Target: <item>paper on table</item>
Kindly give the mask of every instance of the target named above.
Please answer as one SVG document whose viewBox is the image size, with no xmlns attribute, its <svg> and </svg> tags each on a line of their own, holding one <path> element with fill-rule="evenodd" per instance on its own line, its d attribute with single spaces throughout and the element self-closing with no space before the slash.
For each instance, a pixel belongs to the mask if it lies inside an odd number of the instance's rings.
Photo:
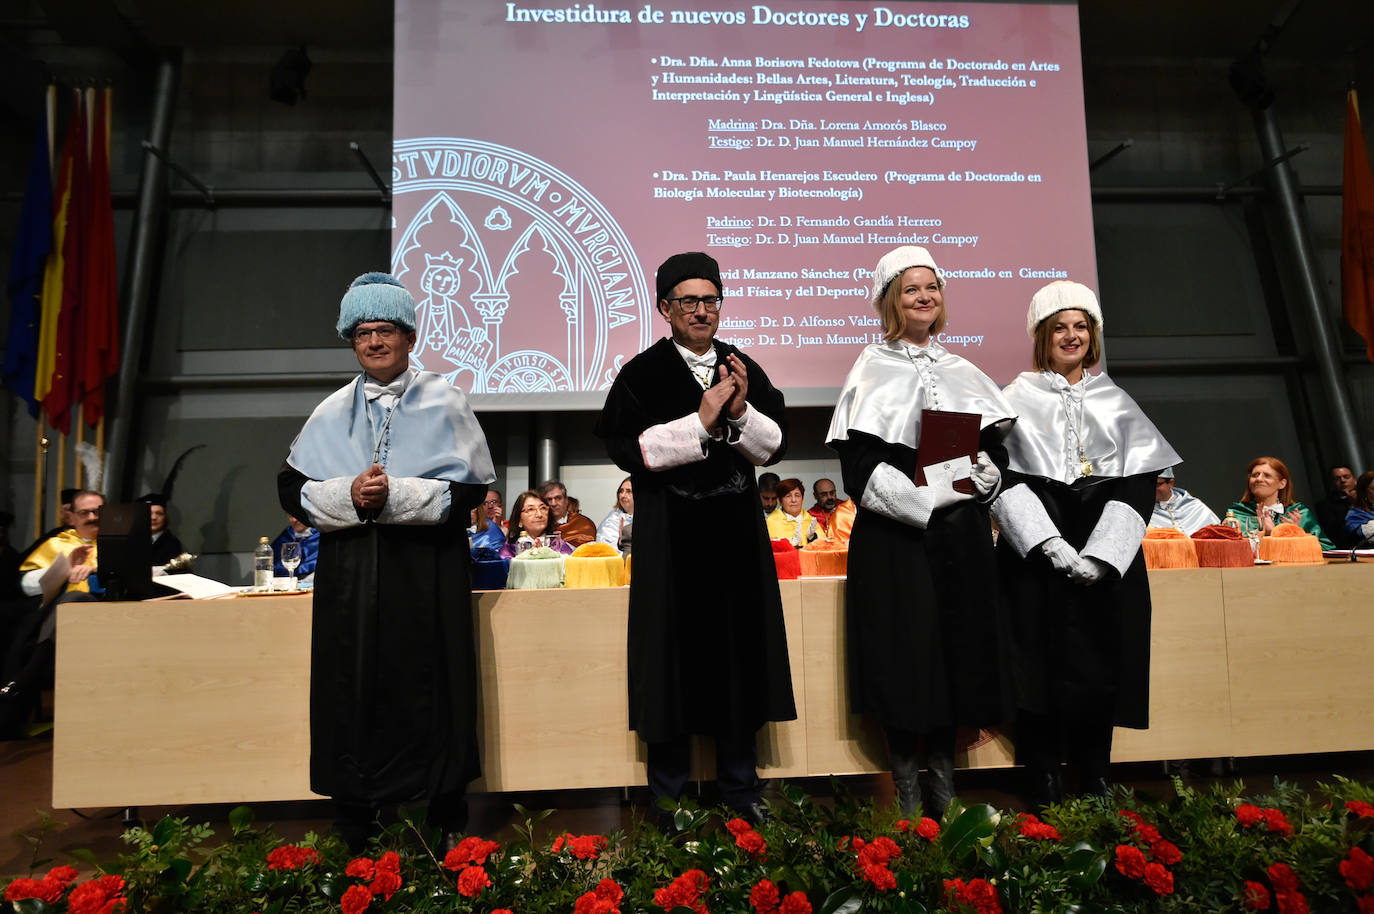
<svg viewBox="0 0 1374 914">
<path fill-rule="evenodd" d="M 188 573 L 177 573 L 158 577 L 158 583 L 174 589 L 194 599 L 215 599 L 232 596 L 238 592 L 236 588 L 211 579 Z"/>
</svg>

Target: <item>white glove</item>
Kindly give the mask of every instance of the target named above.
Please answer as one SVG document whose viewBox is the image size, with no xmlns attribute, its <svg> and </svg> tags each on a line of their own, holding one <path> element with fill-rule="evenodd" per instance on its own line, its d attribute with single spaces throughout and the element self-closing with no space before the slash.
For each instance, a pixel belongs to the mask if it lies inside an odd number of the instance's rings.
<svg viewBox="0 0 1374 914">
<path fill-rule="evenodd" d="M 1093 557 L 1084 557 L 1080 556 L 1073 569 L 1069 571 L 1069 579 L 1077 584 L 1088 585 L 1098 582 L 1106 576 L 1110 566 L 1100 560 Z"/>
<path fill-rule="evenodd" d="M 1081 559 L 1077 551 L 1061 537 L 1056 536 L 1044 541 L 1039 547 L 1041 551 L 1050 561 L 1055 570 L 1067 574 L 1071 574 Z"/>
<path fill-rule="evenodd" d="M 1374 536 L 1374 520 L 1372 520 L 1367 522 L 1359 528 L 1364 538 L 1368 538 Z"/>
<path fill-rule="evenodd" d="M 985 497 L 995 491 L 1001 479 L 1000 471 L 985 451 L 978 451 L 977 460 L 972 469 L 971 478 L 975 489 L 980 497 Z"/>
</svg>

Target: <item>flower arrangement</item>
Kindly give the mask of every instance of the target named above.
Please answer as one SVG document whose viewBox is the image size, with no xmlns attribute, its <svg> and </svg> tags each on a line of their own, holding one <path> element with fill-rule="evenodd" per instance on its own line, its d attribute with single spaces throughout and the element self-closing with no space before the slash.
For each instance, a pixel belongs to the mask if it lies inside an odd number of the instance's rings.
<svg viewBox="0 0 1374 914">
<path fill-rule="evenodd" d="M 672 809 L 668 833 L 642 824 L 611 835 L 544 834 L 539 825 L 551 814 L 520 808 L 516 838 L 504 844 L 472 835 L 442 854 L 438 832 L 413 815 L 382 831 L 364 855 L 353 854 L 334 836 L 308 835 L 298 844 L 282 843 L 244 807 L 230 814 L 230 835 L 219 846 L 207 846 L 210 828 L 173 818 L 125 833 L 130 851 L 108 865 L 83 878 L 75 868 L 35 862 L 33 873 L 1 883 L 4 908 L 22 914 L 192 914 L 228 912 L 347 914 L 406 912 L 620 914 L 736 914 L 991 914 L 1050 911 L 1155 912 L 1374 912 L 1374 787 L 1338 778 L 1315 798 L 1278 782 L 1269 796 L 1240 798 L 1238 786 L 1192 790 L 1175 781 L 1175 796 L 1158 802 L 1118 788 L 1109 799 L 1077 798 L 1034 815 L 1010 815 L 987 806 L 952 804 L 942 819 L 908 817 L 841 792 L 832 803 L 815 801 L 793 786 L 783 785 L 769 821 L 759 825 L 686 803 Z"/>
</svg>

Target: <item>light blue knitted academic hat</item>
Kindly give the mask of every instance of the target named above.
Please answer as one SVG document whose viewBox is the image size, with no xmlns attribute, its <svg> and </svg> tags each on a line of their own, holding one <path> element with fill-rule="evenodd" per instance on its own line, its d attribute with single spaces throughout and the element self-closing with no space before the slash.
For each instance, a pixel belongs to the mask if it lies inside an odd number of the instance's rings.
<svg viewBox="0 0 1374 914">
<path fill-rule="evenodd" d="M 336 329 L 342 339 L 350 341 L 352 331 L 358 323 L 369 321 L 390 321 L 413 333 L 415 329 L 415 303 L 410 293 L 395 276 L 382 272 L 368 272 L 356 278 L 342 298 Z"/>
</svg>

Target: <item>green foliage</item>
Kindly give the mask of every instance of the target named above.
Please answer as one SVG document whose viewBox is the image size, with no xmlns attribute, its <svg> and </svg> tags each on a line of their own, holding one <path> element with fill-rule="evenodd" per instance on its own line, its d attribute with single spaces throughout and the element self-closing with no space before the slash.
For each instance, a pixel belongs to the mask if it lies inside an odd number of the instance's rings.
<svg viewBox="0 0 1374 914">
<path fill-rule="evenodd" d="M 839 789 L 833 802 L 818 802 L 794 786 L 782 783 L 769 820 L 749 834 L 726 810 L 703 809 L 689 801 L 662 807 L 667 833 L 642 822 L 597 840 L 595 853 L 578 850 L 547 827 L 551 811 L 516 808 L 515 838 L 477 864 L 460 860 L 447 869 L 438 833 L 419 812 L 402 811 L 399 821 L 382 829 L 364 855 L 371 865 L 390 850 L 398 854 L 401 885 L 392 897 L 372 896 L 369 912 L 488 914 L 495 909 L 572 914 L 578 900 L 609 878 L 623 891 L 620 911 L 681 914 L 685 907 L 664 911 L 654 897 L 690 870 L 700 870 L 710 882 L 701 900 L 710 911 L 751 914 L 750 893 L 767 878 L 781 897 L 800 891 L 816 914 L 926 914 L 975 911 L 971 904 L 950 904 L 950 887 L 991 886 L 1002 912 L 1089 914 L 1201 911 L 1242 913 L 1242 890 L 1247 880 L 1268 885 L 1271 864 L 1291 866 L 1311 912 L 1355 910 L 1357 898 L 1338 870 L 1353 846 L 1374 851 L 1374 817 L 1359 814 L 1374 795 L 1371 786 L 1337 778 L 1314 798 L 1280 781 L 1261 796 L 1242 798 L 1240 785 L 1218 785 L 1200 792 L 1175 781 L 1174 796 L 1156 800 L 1118 789 L 1109 799 L 1075 798 L 1043 812 L 1038 823 L 982 805 L 952 804 L 937 829 Z M 345 872 L 354 856 L 337 837 L 309 835 L 298 845 L 285 845 L 244 806 L 229 814 L 229 835 L 217 845 L 211 828 L 176 817 L 126 832 L 127 852 L 101 870 L 122 876 L 128 911 L 155 914 L 254 912 L 265 914 L 337 914 L 345 891 L 371 885 L 372 875 Z M 1118 848 L 1132 848 L 1172 880 L 1172 886 L 1128 874 L 1118 863 Z M 1280 812 L 1292 832 L 1237 820 L 1242 803 Z M 4 909 L 24 914 L 67 912 L 66 898 L 53 905 L 30 897 L 8 902 Z M 488 882 L 472 897 L 462 894 L 460 874 L 475 864 Z M 41 819 L 38 836 L 28 837 L 38 879 L 42 839 L 56 824 Z"/>
</svg>

